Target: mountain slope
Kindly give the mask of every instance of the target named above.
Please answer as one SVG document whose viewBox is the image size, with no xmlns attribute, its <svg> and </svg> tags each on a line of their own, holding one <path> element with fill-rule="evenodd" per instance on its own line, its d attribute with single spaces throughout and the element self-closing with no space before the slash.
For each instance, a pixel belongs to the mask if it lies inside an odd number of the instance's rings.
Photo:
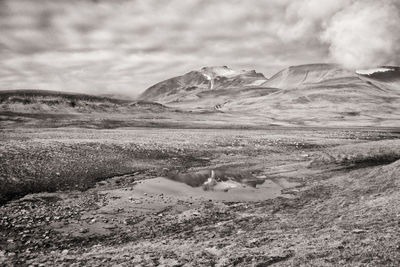
<svg viewBox="0 0 400 267">
<path fill-rule="evenodd" d="M 262 85 L 282 88 L 279 92 L 263 97 L 247 99 L 234 99 L 224 106 L 224 111 L 244 111 L 265 114 L 275 119 L 285 120 L 299 124 L 332 125 L 338 124 L 367 126 L 372 125 L 400 126 L 400 83 L 392 81 L 388 82 L 383 79 L 378 79 L 373 76 L 366 76 L 342 69 L 335 65 L 318 64 L 320 65 L 307 65 L 291 67 L 277 74 Z"/>
<path fill-rule="evenodd" d="M 285 89 L 292 89 L 301 87 L 306 85 L 315 84 L 333 79 L 345 78 L 354 76 L 353 72 L 343 69 L 336 65 L 332 64 L 310 64 L 308 65 L 292 66 L 279 72 L 270 78 L 269 80 L 262 84 L 262 86 L 271 87 L 275 87 Z"/>
<path fill-rule="evenodd" d="M 264 75 L 253 70 L 251 71 L 236 71 L 231 69 L 226 66 L 220 67 L 205 67 L 197 71 L 192 71 L 181 76 L 176 77 L 160 82 L 149 88 L 141 95 L 139 99 L 150 101 L 156 101 L 161 103 L 176 102 L 199 99 L 198 94 L 206 91 L 231 89 L 233 90 L 239 88 L 259 85 L 267 80 Z"/>
</svg>

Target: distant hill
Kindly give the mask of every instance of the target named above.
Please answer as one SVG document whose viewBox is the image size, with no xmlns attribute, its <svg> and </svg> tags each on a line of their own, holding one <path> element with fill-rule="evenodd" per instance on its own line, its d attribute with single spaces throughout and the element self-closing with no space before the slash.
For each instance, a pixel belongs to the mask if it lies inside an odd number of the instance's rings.
<svg viewBox="0 0 400 267">
<path fill-rule="evenodd" d="M 128 112 L 140 110 L 158 111 L 162 111 L 168 108 L 161 104 L 148 101 L 139 101 L 125 100 L 107 97 L 75 93 L 64 92 L 45 90 L 39 90 L 29 89 L 27 90 L 0 90 L 0 111 L 31 113 L 39 113 L 43 112 L 54 113 L 79 113 L 102 112 Z"/>
</svg>

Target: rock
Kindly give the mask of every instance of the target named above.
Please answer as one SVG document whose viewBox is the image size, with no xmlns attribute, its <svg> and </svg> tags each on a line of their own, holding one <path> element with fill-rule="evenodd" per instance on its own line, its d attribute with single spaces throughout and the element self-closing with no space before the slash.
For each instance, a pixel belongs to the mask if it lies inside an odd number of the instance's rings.
<svg viewBox="0 0 400 267">
<path fill-rule="evenodd" d="M 63 255 L 68 255 L 69 251 L 68 249 L 64 249 L 61 253 Z"/>
<path fill-rule="evenodd" d="M 89 230 L 86 228 L 80 228 L 79 231 L 81 233 L 87 233 Z"/>
<path fill-rule="evenodd" d="M 355 229 L 351 232 L 358 234 L 358 233 L 362 233 L 367 232 L 365 230 L 361 229 Z"/>
<path fill-rule="evenodd" d="M 107 225 L 102 228 L 110 230 L 117 228 L 117 226 L 113 225 Z"/>
</svg>

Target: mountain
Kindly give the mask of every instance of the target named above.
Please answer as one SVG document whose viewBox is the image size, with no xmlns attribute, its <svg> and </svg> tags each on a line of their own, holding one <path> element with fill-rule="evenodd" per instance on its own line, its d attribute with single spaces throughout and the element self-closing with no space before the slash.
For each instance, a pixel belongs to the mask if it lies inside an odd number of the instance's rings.
<svg viewBox="0 0 400 267">
<path fill-rule="evenodd" d="M 139 98 L 143 100 L 155 101 L 163 103 L 185 101 L 198 99 L 200 93 L 208 91 L 213 91 L 230 89 L 233 90 L 240 88 L 240 89 L 253 86 L 256 86 L 267 81 L 263 74 L 258 73 L 254 70 L 248 71 L 235 71 L 226 66 L 219 67 L 205 67 L 199 70 L 192 71 L 183 75 L 166 80 L 156 84 L 147 89 Z"/>
<path fill-rule="evenodd" d="M 189 110 L 206 109 L 232 114 L 250 114 L 274 123 L 289 125 L 310 125 L 381 126 L 400 126 L 400 67 L 386 67 L 385 71 L 373 69 L 368 72 L 346 70 L 337 65 L 331 64 L 310 64 L 290 67 L 279 72 L 268 80 L 261 74 L 254 71 L 250 72 L 236 72 L 226 67 L 217 67 L 206 68 L 161 82 L 151 87 L 142 94 L 142 99 L 164 103 L 168 105 Z"/>
<path fill-rule="evenodd" d="M 262 86 L 269 87 L 273 87 L 285 89 L 292 89 L 301 87 L 307 85 L 319 83 L 334 79 L 353 77 L 355 73 L 341 68 L 337 65 L 331 64 L 309 64 L 307 65 L 292 66 L 279 72 L 270 78 L 269 80 L 262 84 Z"/>
<path fill-rule="evenodd" d="M 400 68 L 388 66 L 355 71 L 347 70 L 335 64 L 310 64 L 290 67 L 279 72 L 268 79 L 262 74 L 255 71 L 236 71 L 225 66 L 219 67 L 206 67 L 158 83 L 146 90 L 137 101 L 81 94 L 38 90 L 16 90 L 0 91 L 0 120 L 3 124 L 16 123 L 23 117 L 55 118 L 64 115 L 90 123 L 108 120 L 113 123 L 117 121 L 124 121 L 123 126 L 138 125 L 184 125 L 210 125 L 216 127 L 276 125 L 289 126 L 311 126 L 352 127 L 365 126 L 400 127 Z M 59 123 L 58 118 L 48 123 Z"/>
</svg>

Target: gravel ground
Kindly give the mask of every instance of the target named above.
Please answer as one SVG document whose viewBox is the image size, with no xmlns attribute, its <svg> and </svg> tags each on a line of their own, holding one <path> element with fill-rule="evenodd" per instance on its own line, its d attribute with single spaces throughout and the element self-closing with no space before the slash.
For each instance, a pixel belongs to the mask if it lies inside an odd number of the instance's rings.
<svg viewBox="0 0 400 267">
<path fill-rule="evenodd" d="M 94 180 L 95 172 L 85 176 L 85 168 L 75 174 L 79 181 L 84 181 L 85 187 L 38 188 L 36 194 L 24 190 L 18 198 L 7 202 L 0 207 L 0 264 L 7 266 L 19 265 L 24 266 L 102 266 L 106 265 L 179 266 L 266 266 L 275 264 L 281 266 L 398 266 L 400 262 L 400 239 L 398 235 L 400 224 L 399 186 L 400 162 L 394 158 L 389 162 L 379 162 L 374 165 L 338 160 L 322 164 L 320 159 L 337 151 L 351 155 L 372 147 L 368 153 L 384 153 L 375 147 L 396 146 L 400 143 L 392 132 L 365 130 L 335 130 L 331 129 L 250 131 L 242 130 L 204 130 L 126 129 L 122 130 L 21 129 L 4 131 L 1 142 L 2 168 L 8 171 L 3 181 L 13 181 L 11 174 L 30 168 L 36 153 L 44 153 L 48 157 L 40 163 L 48 163 L 60 175 L 48 173 L 48 179 L 56 179 L 69 168 L 74 168 L 85 155 L 75 161 L 61 164 L 63 158 L 69 159 L 73 155 L 97 154 L 90 144 L 98 144 L 115 156 L 126 150 L 131 152 L 123 157 L 125 166 L 131 166 L 127 173 L 121 173 L 120 167 L 109 168 L 107 161 L 100 161 L 103 177 Z M 248 201 L 230 201 L 201 198 L 190 195 L 179 195 L 168 192 L 143 191 L 147 182 L 170 171 L 188 172 L 211 169 L 228 169 L 232 172 L 244 171 L 282 186 L 281 193 L 269 199 Z M 22 183 L 32 176 L 13 175 Z M 47 154 L 50 150 L 58 154 Z"/>
</svg>

